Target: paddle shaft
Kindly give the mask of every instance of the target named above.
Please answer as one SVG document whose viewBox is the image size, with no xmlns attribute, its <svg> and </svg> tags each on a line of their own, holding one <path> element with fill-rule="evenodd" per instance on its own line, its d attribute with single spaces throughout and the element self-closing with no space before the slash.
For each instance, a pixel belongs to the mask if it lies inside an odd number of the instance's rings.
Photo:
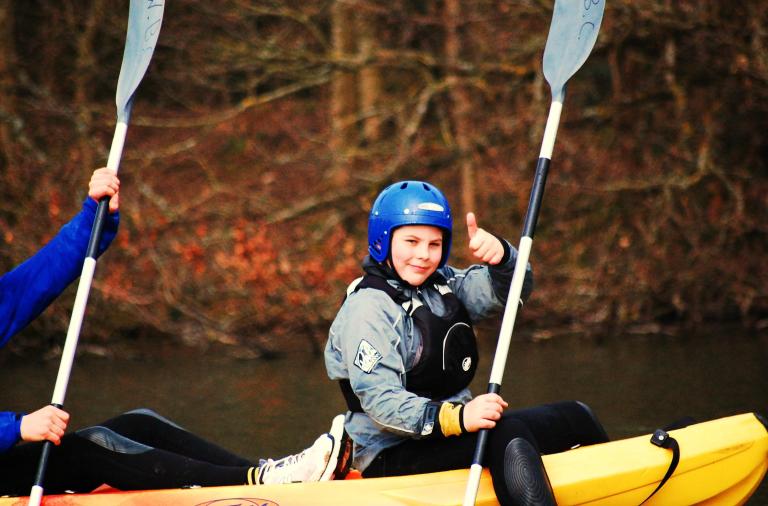
<svg viewBox="0 0 768 506">
<path fill-rule="evenodd" d="M 604 0 L 555 0 L 552 19 L 543 56 L 543 73 L 550 86 L 552 101 L 546 125 L 520 244 L 515 268 L 505 309 L 488 389 L 488 393 L 499 393 L 517 311 L 520 304 L 523 284 L 551 159 L 565 95 L 565 83 L 586 61 L 596 41 L 605 6 Z M 464 506 L 474 505 L 480 480 L 484 451 L 489 435 L 485 429 L 479 433 L 464 499 Z"/>
<path fill-rule="evenodd" d="M 145 73 L 152 57 L 162 23 L 165 0 L 130 0 L 125 46 L 115 98 L 117 113 L 117 121 L 107 164 L 108 169 L 117 174 L 121 158 L 135 92 Z M 57 378 L 51 404 L 59 408 L 63 407 L 69 380 L 92 281 L 95 270 L 96 260 L 109 205 L 109 197 L 103 197 L 99 202 L 85 258 Z M 34 484 L 30 493 L 30 505 L 39 506 L 43 493 L 43 481 L 52 444 L 47 440 L 43 445 Z"/>
<path fill-rule="evenodd" d="M 95 270 L 97 255 L 108 213 L 110 197 L 104 196 L 99 202 L 93 223 L 71 317 L 52 398 L 51 405 L 61 409 L 64 405 L 67 390 L 89 294 Z M 51 450 L 53 444 L 46 440 L 43 444 L 34 483 L 30 495 L 29 506 L 38 506 L 42 500 L 44 479 Z M 113 138 L 108 160 L 107 168 L 117 174 L 127 131 L 127 119 L 130 115 L 131 101 L 127 106 L 126 121 L 118 121 Z"/>
<path fill-rule="evenodd" d="M 562 109 L 562 102 L 553 100 L 550 108 L 539 158 L 537 162 L 536 170 L 523 229 L 523 234 L 519 244 L 516 263 L 504 313 L 487 392 L 498 394 L 500 391 L 511 338 L 518 309 L 522 302 L 521 295 L 539 213 Z M 486 429 L 480 429 L 473 458 L 463 504 L 465 506 L 474 506 L 480 481 L 485 450 L 490 432 Z"/>
</svg>

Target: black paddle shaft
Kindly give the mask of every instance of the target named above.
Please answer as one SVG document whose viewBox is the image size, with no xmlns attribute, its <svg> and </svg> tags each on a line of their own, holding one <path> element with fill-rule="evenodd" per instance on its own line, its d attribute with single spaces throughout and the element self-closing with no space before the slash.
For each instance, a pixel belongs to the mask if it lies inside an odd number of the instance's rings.
<svg viewBox="0 0 768 506">
<path fill-rule="evenodd" d="M 40 457 L 38 464 L 38 468 L 35 475 L 35 479 L 34 483 L 37 485 L 42 485 L 44 481 L 44 477 L 51 450 L 53 444 L 50 440 L 43 441 Z M 51 404 L 55 407 L 61 409 L 63 406 L 56 404 Z"/>
<path fill-rule="evenodd" d="M 550 164 L 550 159 L 543 157 L 539 157 L 537 164 L 536 171 L 523 229 L 523 236 L 533 238 L 543 197 L 546 182 Z"/>
<path fill-rule="evenodd" d="M 487 446 L 487 440 L 490 433 L 490 429 L 480 429 L 478 432 L 478 437 L 472 462 L 475 463 L 482 464 L 484 457 L 485 449 Z M 487 393 L 492 393 L 499 394 L 501 387 L 501 385 L 494 383 L 489 383 Z"/>
<path fill-rule="evenodd" d="M 109 196 L 104 196 L 99 201 L 86 253 L 86 257 L 95 259 L 98 253 L 98 248 L 102 235 L 108 213 L 110 198 Z"/>
</svg>

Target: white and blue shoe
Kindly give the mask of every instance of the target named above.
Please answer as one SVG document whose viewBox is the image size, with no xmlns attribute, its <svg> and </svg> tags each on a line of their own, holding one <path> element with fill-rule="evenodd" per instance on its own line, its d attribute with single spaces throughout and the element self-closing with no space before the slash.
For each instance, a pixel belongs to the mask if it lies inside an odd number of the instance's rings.
<svg viewBox="0 0 768 506">
<path fill-rule="evenodd" d="M 330 432 L 324 434 L 317 438 L 312 446 L 297 454 L 291 455 L 278 460 L 269 459 L 262 462 L 259 468 L 258 483 L 263 484 L 282 484 L 308 482 L 325 481 L 339 477 L 347 472 L 349 457 L 343 463 L 339 457 L 350 455 L 351 444 L 344 428 L 344 415 L 338 415 L 333 420 Z"/>
<path fill-rule="evenodd" d="M 341 414 L 333 418 L 330 431 L 328 434 L 333 440 L 333 447 L 328 466 L 319 481 L 344 479 L 349 470 L 351 462 L 352 450 L 352 443 L 346 432 L 344 427 L 345 419 L 345 415 Z"/>
</svg>

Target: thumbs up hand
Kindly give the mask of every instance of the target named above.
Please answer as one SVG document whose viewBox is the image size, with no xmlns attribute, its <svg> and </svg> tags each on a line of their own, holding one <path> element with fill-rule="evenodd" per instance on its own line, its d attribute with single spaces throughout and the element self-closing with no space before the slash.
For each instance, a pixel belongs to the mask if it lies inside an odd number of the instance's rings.
<svg viewBox="0 0 768 506">
<path fill-rule="evenodd" d="M 499 239 L 483 229 L 478 227 L 476 218 L 473 212 L 469 212 L 466 217 L 469 240 L 469 248 L 473 255 L 482 261 L 492 265 L 498 264 L 504 256 L 504 248 Z"/>
</svg>

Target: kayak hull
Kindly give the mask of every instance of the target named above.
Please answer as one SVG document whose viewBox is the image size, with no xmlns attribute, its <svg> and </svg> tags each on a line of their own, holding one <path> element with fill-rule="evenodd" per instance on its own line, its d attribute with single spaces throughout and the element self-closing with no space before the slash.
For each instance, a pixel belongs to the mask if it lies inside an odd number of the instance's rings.
<svg viewBox="0 0 768 506">
<path fill-rule="evenodd" d="M 266 486 L 235 486 L 126 492 L 114 491 L 86 494 L 73 494 L 43 497 L 43 505 L 48 506 L 277 506 L 311 504 L 315 506 L 359 505 L 404 506 L 450 506 L 461 505 L 468 476 L 467 469 L 411 476 Z M 672 477 L 646 504 L 651 505 L 736 505 L 745 503 L 761 482 L 768 468 L 768 430 L 754 414 L 748 413 L 697 424 L 670 432 L 680 445 L 680 462 Z M 542 457 L 559 505 L 638 505 L 653 492 L 669 467 L 673 452 L 650 444 L 650 434 L 571 450 Z M 485 469 L 481 478 L 476 505 L 481 506 L 498 505 L 489 474 Z M 0 506 L 19 506 L 27 504 L 27 498 L 0 498 Z"/>
<path fill-rule="evenodd" d="M 750 413 L 697 424 L 669 432 L 678 442 L 680 449 L 680 461 L 672 477 L 646 504 L 673 504 L 682 505 L 705 504 L 741 504 L 749 498 L 761 482 L 768 468 L 768 431 L 755 415 Z M 650 435 L 646 435 L 542 457 L 559 505 L 607 505 L 640 504 L 655 490 L 671 463 L 672 451 L 650 444 Z"/>
</svg>

